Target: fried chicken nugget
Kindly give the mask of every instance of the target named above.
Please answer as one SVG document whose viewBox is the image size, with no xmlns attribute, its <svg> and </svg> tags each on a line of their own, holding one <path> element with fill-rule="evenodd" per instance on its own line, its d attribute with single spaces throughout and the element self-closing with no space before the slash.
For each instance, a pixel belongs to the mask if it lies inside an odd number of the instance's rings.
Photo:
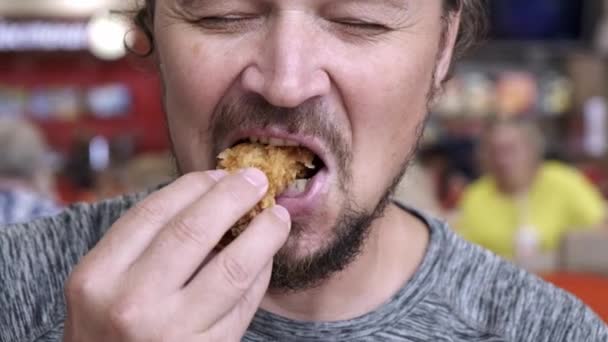
<svg viewBox="0 0 608 342">
<path fill-rule="evenodd" d="M 231 172 L 250 167 L 258 168 L 266 174 L 269 182 L 268 192 L 257 205 L 237 222 L 226 235 L 220 244 L 220 247 L 224 246 L 244 231 L 254 217 L 264 210 L 276 205 L 276 197 L 282 193 L 293 181 L 304 175 L 307 169 L 313 169 L 314 154 L 306 148 L 293 146 L 273 146 L 256 143 L 243 143 L 223 151 L 218 157 L 218 168 Z"/>
</svg>

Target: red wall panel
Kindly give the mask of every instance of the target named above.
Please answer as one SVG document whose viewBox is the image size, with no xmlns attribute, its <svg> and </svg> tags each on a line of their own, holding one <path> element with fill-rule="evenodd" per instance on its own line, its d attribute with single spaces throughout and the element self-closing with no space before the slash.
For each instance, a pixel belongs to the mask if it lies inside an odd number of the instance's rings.
<svg viewBox="0 0 608 342">
<path fill-rule="evenodd" d="M 60 152 L 67 152 L 76 136 L 80 134 L 99 134 L 110 138 L 123 135 L 130 135 L 134 137 L 137 152 L 166 149 L 168 145 L 163 113 L 161 103 L 161 93 L 157 75 L 147 60 L 132 56 L 118 61 L 110 62 L 101 61 L 87 53 L 82 53 L 30 53 L 0 54 L 0 86 L 11 86 L 32 89 L 40 87 L 65 86 L 74 86 L 83 88 L 111 83 L 122 83 L 130 89 L 133 99 L 131 112 L 124 117 L 116 119 L 99 119 L 84 115 L 74 121 L 40 120 L 36 121 L 43 129 L 50 144 Z"/>
</svg>

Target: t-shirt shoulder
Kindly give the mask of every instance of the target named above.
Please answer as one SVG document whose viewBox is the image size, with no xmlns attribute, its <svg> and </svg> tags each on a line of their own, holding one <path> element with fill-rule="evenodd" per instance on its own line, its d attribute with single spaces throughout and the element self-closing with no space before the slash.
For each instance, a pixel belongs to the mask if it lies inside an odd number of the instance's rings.
<svg viewBox="0 0 608 342">
<path fill-rule="evenodd" d="M 563 177 L 569 177 L 574 176 L 580 174 L 578 170 L 573 167 L 563 163 L 556 161 L 547 161 L 542 164 L 541 168 L 541 172 L 545 173 L 549 176 L 562 178 Z"/>
<path fill-rule="evenodd" d="M 55 216 L 41 219 L 23 224 L 15 224 L 0 228 L 0 342 L 31 341 L 51 329 L 63 320 L 64 302 L 63 290 L 65 281 L 73 268 L 86 253 L 96 244 L 111 225 L 127 210 L 146 195 L 142 193 L 122 197 L 93 204 L 75 204 Z"/>
<path fill-rule="evenodd" d="M 571 166 L 557 162 L 545 162 L 541 169 L 541 180 L 547 187 L 551 188 L 577 192 L 584 191 L 595 191 L 593 184 L 582 172 Z"/>
<path fill-rule="evenodd" d="M 441 272 L 443 276 L 435 288 L 441 292 L 440 297 L 446 298 L 452 310 L 472 328 L 493 336 L 499 336 L 506 341 L 531 342 L 550 342 L 571 341 L 608 342 L 608 327 L 589 309 L 578 299 L 562 290 L 555 287 L 489 252 L 477 246 L 464 241 L 454 233 L 449 233 L 449 249 L 446 253 Z"/>
</svg>

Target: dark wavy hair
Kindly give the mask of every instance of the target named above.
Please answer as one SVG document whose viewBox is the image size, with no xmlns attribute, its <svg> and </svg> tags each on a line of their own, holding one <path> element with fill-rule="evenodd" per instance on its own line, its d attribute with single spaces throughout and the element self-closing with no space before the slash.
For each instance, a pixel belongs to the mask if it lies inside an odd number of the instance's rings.
<svg viewBox="0 0 608 342">
<path fill-rule="evenodd" d="M 484 36 L 487 29 L 487 0 L 443 0 L 444 4 L 444 19 L 447 24 L 454 14 L 460 11 L 461 15 L 460 28 L 455 48 L 455 58 L 460 57 L 467 52 L 470 48 L 478 43 Z M 134 12 L 133 20 L 137 29 L 141 30 L 147 39 L 149 48 L 140 55 L 148 56 L 154 53 L 155 47 L 155 43 L 153 31 L 153 25 L 156 0 L 145 0 L 141 7 Z"/>
</svg>

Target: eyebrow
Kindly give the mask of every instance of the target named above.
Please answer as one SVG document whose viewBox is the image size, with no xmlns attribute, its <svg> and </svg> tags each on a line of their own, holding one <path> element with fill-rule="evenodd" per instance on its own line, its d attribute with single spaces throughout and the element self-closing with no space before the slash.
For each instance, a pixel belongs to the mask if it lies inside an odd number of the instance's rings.
<svg viewBox="0 0 608 342">
<path fill-rule="evenodd" d="M 176 0 L 176 3 L 181 6 L 187 7 L 191 7 L 193 3 L 194 2 L 198 0 Z"/>
<path fill-rule="evenodd" d="M 180 7 L 185 8 L 190 8 L 195 7 L 195 3 L 198 3 L 197 7 L 202 5 L 207 4 L 211 1 L 209 0 L 176 0 L 176 2 Z"/>
<path fill-rule="evenodd" d="M 409 0 L 346 0 L 343 2 L 365 3 L 379 4 L 399 10 L 405 10 L 409 8 Z"/>
<path fill-rule="evenodd" d="M 337 0 L 343 3 L 366 3 L 379 4 L 399 10 L 403 10 L 408 9 L 409 5 L 409 0 Z M 197 2 L 199 7 L 215 0 L 176 0 L 177 4 L 185 8 L 189 8 L 193 7 Z"/>
<path fill-rule="evenodd" d="M 336 1 L 329 1 L 328 5 L 331 7 L 335 6 L 350 5 L 370 5 L 382 7 L 392 9 L 399 11 L 403 11 L 409 9 L 411 0 L 338 0 Z"/>
</svg>

